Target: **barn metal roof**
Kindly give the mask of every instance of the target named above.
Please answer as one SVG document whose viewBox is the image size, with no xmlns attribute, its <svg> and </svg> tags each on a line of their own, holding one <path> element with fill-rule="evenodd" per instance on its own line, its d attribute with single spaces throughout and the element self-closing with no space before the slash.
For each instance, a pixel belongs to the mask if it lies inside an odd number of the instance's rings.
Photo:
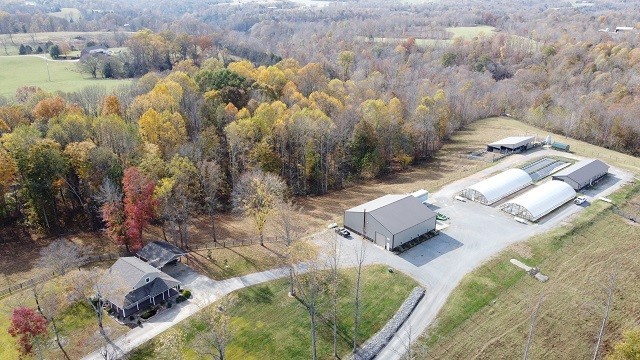
<svg viewBox="0 0 640 360">
<path fill-rule="evenodd" d="M 525 144 L 534 140 L 534 136 L 515 136 L 513 137 L 508 137 L 492 143 L 488 144 L 489 146 L 496 147 L 504 146 L 505 147 L 516 147 L 521 146 Z"/>
<path fill-rule="evenodd" d="M 481 181 L 469 187 L 468 189 L 474 190 L 483 195 L 486 199 L 488 204 L 491 204 L 530 185 L 533 182 L 531 177 L 525 170 L 515 168 L 513 169 L 509 169 L 503 172 Z"/>
<path fill-rule="evenodd" d="M 554 177 L 566 177 L 574 181 L 579 184 L 589 183 L 595 177 L 608 172 L 609 166 L 597 159 L 584 159 L 565 169 L 555 174 Z"/>
<path fill-rule="evenodd" d="M 392 234 L 396 234 L 414 226 L 434 218 L 436 214 L 412 195 L 387 195 L 351 209 L 346 212 L 367 212 Z"/>
<path fill-rule="evenodd" d="M 510 205 L 517 205 L 523 207 L 529 214 L 531 220 L 536 220 L 547 214 L 574 198 L 577 194 L 572 187 L 563 181 L 552 180 L 536 187 L 517 197 L 504 204 L 503 207 L 507 207 Z"/>
</svg>

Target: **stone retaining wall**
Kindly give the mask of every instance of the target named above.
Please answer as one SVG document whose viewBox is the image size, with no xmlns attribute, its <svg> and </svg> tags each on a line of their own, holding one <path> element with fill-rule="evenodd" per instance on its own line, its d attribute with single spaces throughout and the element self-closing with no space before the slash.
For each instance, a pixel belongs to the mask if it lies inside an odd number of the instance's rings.
<svg viewBox="0 0 640 360">
<path fill-rule="evenodd" d="M 424 295 L 426 290 L 420 287 L 415 287 L 396 313 L 379 332 L 374 335 L 363 345 L 359 351 L 348 358 L 350 360 L 371 360 L 386 346 L 389 341 L 396 333 L 412 312 Z"/>
</svg>

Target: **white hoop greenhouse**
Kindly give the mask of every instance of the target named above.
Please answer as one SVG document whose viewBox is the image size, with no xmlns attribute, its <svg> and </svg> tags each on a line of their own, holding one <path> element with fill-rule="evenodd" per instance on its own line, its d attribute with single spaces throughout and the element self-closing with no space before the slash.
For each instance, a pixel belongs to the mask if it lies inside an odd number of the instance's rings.
<svg viewBox="0 0 640 360">
<path fill-rule="evenodd" d="M 505 171 L 477 183 L 465 189 L 461 192 L 461 196 L 486 205 L 490 205 L 518 191 L 527 187 L 532 183 L 532 179 L 528 173 L 521 169 L 510 169 Z"/>
<path fill-rule="evenodd" d="M 553 180 L 536 187 L 520 196 L 502 205 L 501 209 L 506 212 L 530 221 L 536 221 L 576 197 L 576 193 L 570 185 L 561 181 Z"/>
</svg>

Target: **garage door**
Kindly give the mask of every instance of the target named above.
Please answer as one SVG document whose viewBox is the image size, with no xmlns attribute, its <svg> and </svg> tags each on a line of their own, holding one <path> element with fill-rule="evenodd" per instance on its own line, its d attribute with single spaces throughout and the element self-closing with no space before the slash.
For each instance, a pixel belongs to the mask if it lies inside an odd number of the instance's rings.
<svg viewBox="0 0 640 360">
<path fill-rule="evenodd" d="M 386 236 L 382 234 L 376 232 L 375 237 L 375 241 L 376 245 L 377 245 L 384 248 L 386 244 Z"/>
</svg>

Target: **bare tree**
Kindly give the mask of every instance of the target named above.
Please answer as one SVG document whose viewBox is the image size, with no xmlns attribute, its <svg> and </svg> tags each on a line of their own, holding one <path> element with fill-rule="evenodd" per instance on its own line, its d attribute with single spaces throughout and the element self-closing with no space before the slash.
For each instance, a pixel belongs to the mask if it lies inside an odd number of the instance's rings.
<svg viewBox="0 0 640 360">
<path fill-rule="evenodd" d="M 233 190 L 233 202 L 236 209 L 241 210 L 253 217 L 255 226 L 259 236 L 260 241 L 260 245 L 264 245 L 264 231 L 266 223 L 273 210 L 278 199 L 283 199 L 287 188 L 283 180 L 277 175 L 259 170 L 253 170 L 243 174 Z"/>
<path fill-rule="evenodd" d="M 304 305 L 308 312 L 310 317 L 310 326 L 312 346 L 312 359 L 317 360 L 317 349 L 316 345 L 317 341 L 316 334 L 316 327 L 317 307 L 320 295 L 323 289 L 322 285 L 324 281 L 317 259 L 315 258 L 307 262 L 303 268 L 307 271 L 302 275 L 296 276 L 296 298 Z"/>
<path fill-rule="evenodd" d="M 407 337 L 407 341 L 405 344 L 405 354 L 402 359 L 409 360 L 414 360 L 413 345 L 412 330 L 410 326 L 409 327 L 406 332 Z"/>
<path fill-rule="evenodd" d="M 44 317 L 51 326 L 52 332 L 53 332 L 56 344 L 63 354 L 65 359 L 70 360 L 70 358 L 63 345 L 60 336 L 60 331 L 57 322 L 57 316 L 66 304 L 65 298 L 60 292 L 56 292 L 50 289 L 45 290 L 45 284 L 36 284 L 32 289 L 32 291 L 38 312 Z"/>
<path fill-rule="evenodd" d="M 367 244 L 366 243 L 367 240 L 363 238 L 362 240 L 357 243 L 355 250 L 356 276 L 355 292 L 354 307 L 354 322 L 353 353 L 356 353 L 358 348 L 358 329 L 360 313 L 360 288 L 362 276 L 362 269 L 365 261 L 366 255 Z M 365 234 L 365 228 L 363 225 L 363 234 Z M 366 217 L 366 211 L 365 214 Z"/>
<path fill-rule="evenodd" d="M 294 278 L 294 268 L 295 263 L 292 258 L 292 253 L 291 248 L 294 242 L 302 235 L 301 228 L 299 225 L 299 208 L 290 201 L 279 199 L 275 205 L 274 225 L 275 231 L 284 241 L 287 248 L 287 259 L 290 269 L 289 273 L 290 295 L 295 295 Z"/>
<path fill-rule="evenodd" d="M 204 198 L 211 224 L 211 231 L 214 242 L 217 242 L 215 227 L 215 215 L 217 204 L 217 198 L 218 192 L 221 182 L 222 173 L 219 164 L 214 161 L 203 161 L 199 163 L 198 170 L 199 168 L 200 181 L 205 198 Z"/>
<path fill-rule="evenodd" d="M 330 290 L 332 302 L 333 342 L 333 353 L 334 357 L 338 357 L 337 349 L 338 339 L 337 325 L 338 321 L 338 295 L 340 282 L 339 279 L 340 254 L 341 250 L 341 243 L 333 232 L 328 232 L 326 239 L 328 251 L 328 267 L 330 271 Z"/>
<path fill-rule="evenodd" d="M 211 308 L 204 312 L 203 319 L 207 326 L 207 330 L 197 335 L 192 344 L 195 351 L 201 356 L 209 356 L 216 360 L 226 360 L 226 349 L 233 336 L 230 326 L 230 317 L 229 310 L 235 303 L 237 299 L 233 296 L 227 296 L 221 303 L 216 306 Z"/>
<path fill-rule="evenodd" d="M 96 317 L 98 327 L 101 335 L 106 338 L 108 338 L 103 325 L 104 306 L 107 302 L 107 298 L 111 295 L 123 292 L 128 289 L 125 285 L 115 282 L 103 272 L 95 268 L 88 270 L 81 270 L 74 274 L 70 279 L 71 286 L 70 298 L 75 301 L 86 301 L 91 307 Z"/>
<path fill-rule="evenodd" d="M 527 341 L 525 347 L 523 358 L 524 360 L 528 360 L 529 352 L 530 348 L 537 323 L 538 313 L 539 313 L 539 309 L 544 299 L 545 295 L 541 294 L 531 314 L 531 321 Z"/>
<path fill-rule="evenodd" d="M 606 295 L 605 306 L 605 310 L 601 325 L 598 336 L 596 346 L 594 352 L 593 360 L 597 360 L 599 353 L 601 344 L 604 337 L 606 325 L 607 323 L 613 300 L 617 278 L 617 269 L 612 269 L 608 279 L 607 286 L 605 290 Z"/>
<path fill-rule="evenodd" d="M 74 243 L 63 238 L 53 242 L 46 247 L 40 250 L 39 266 L 50 270 L 59 275 L 64 275 L 69 270 L 77 267 L 81 265 L 84 259 L 84 256 L 80 248 Z"/>
</svg>

